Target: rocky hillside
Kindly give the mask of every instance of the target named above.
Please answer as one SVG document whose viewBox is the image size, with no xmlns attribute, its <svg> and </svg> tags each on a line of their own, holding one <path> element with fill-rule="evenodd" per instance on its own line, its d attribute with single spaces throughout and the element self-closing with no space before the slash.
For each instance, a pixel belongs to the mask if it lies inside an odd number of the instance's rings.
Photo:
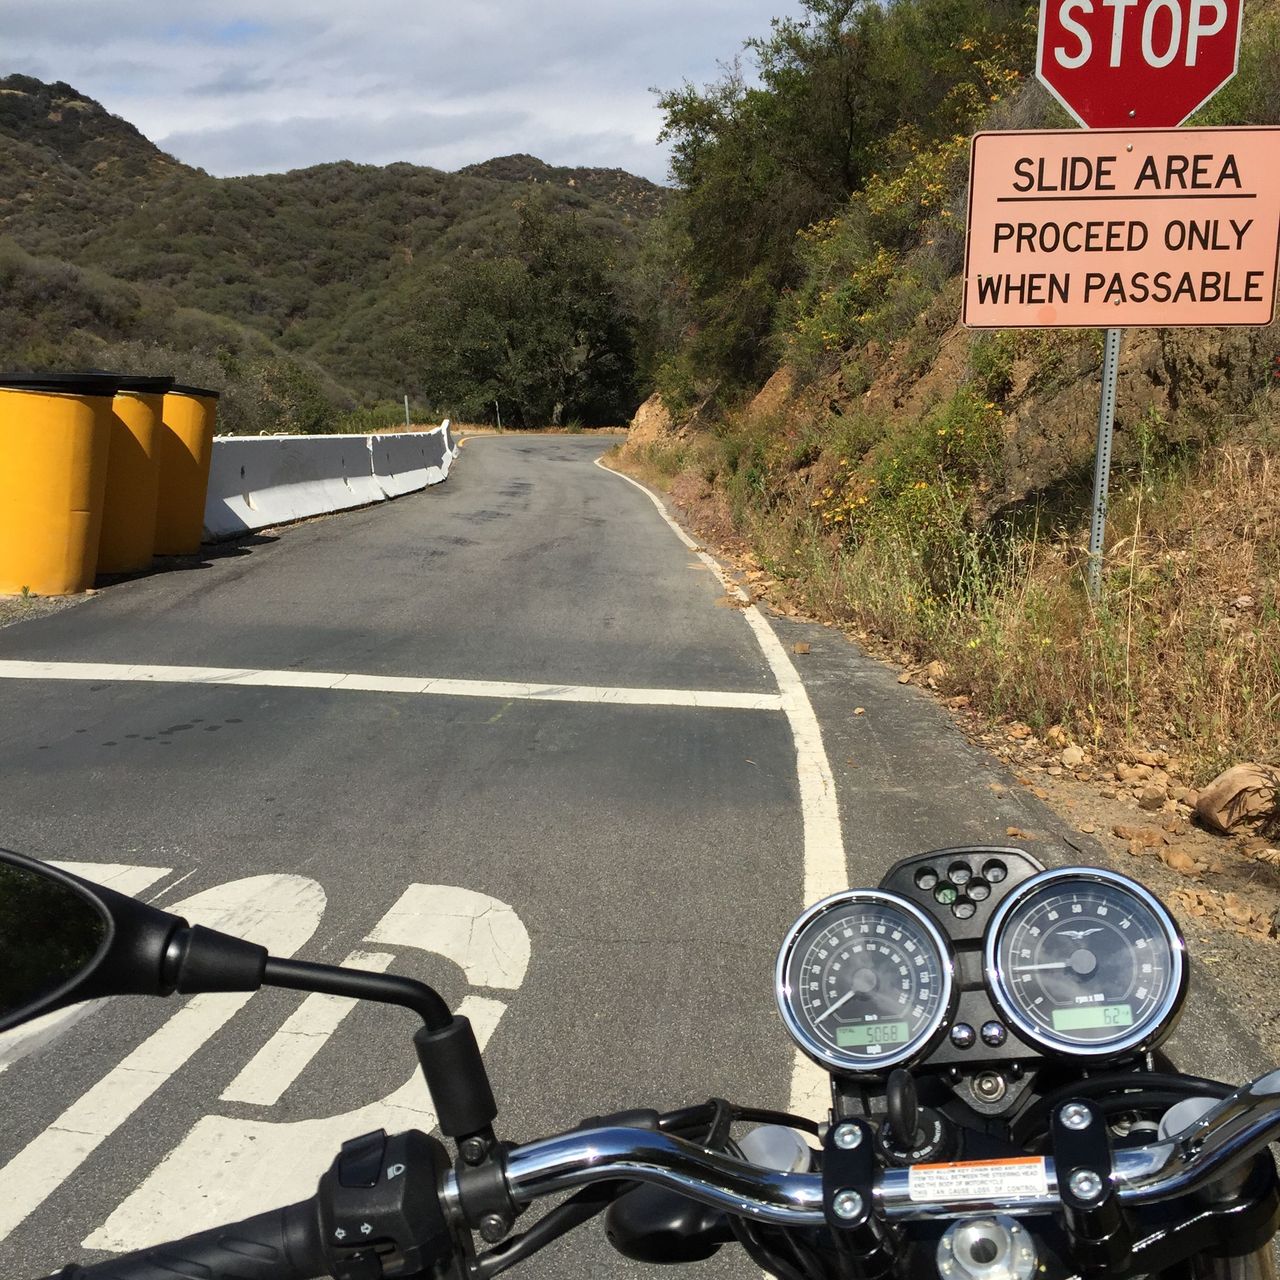
<svg viewBox="0 0 1280 1280">
<path fill-rule="evenodd" d="M 639 414 L 628 450 L 637 466 L 668 483 L 707 537 L 744 556 L 756 588 L 781 605 L 840 623 L 966 705 L 1108 753 L 1135 745 L 1180 757 L 1188 784 L 1240 760 L 1280 761 L 1280 388 L 1280 328 L 1127 330 L 1122 351 L 1112 503 L 1100 601 L 1084 591 L 1100 381 L 1102 332 L 1018 330 L 974 333 L 959 326 L 970 137 L 974 131 L 1063 127 L 1067 119 L 1032 76 L 1036 31 L 1019 5 L 970 4 L 962 33 L 941 28 L 968 0 L 902 0 L 836 12 L 807 2 L 808 25 L 782 24 L 762 49 L 760 94 L 736 95 L 734 83 L 668 97 L 668 131 L 674 136 L 687 303 L 669 328 L 680 335 L 659 375 L 660 393 Z M 1259 0 L 1248 7 L 1239 74 L 1192 123 L 1280 124 L 1280 4 Z M 719 196 L 763 175 L 786 173 L 796 151 L 816 139 L 823 149 L 808 165 L 811 204 L 723 202 Z M 824 135 L 800 129 L 780 147 L 779 121 L 812 121 L 812 102 L 827 103 L 836 124 Z M 878 43 L 886 82 L 857 78 L 860 56 Z M 920 65 L 936 69 L 936 78 L 906 94 Z"/>
</svg>

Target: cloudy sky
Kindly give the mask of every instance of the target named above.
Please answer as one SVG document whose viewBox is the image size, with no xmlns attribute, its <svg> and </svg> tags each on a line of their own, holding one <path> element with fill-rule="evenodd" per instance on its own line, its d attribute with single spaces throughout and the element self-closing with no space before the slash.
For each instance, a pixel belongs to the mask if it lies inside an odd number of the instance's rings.
<svg viewBox="0 0 1280 1280">
<path fill-rule="evenodd" d="M 0 0 L 0 70 L 68 82 L 130 121 L 177 158 L 220 175 L 269 172 L 338 159 L 380 164 L 403 160 L 450 169 L 505 153 L 530 152 L 553 164 L 619 166 L 660 181 L 666 177 L 666 155 L 655 143 L 661 122 L 650 87 L 709 82 L 749 35 L 766 34 L 771 16 L 800 11 L 796 0 L 462 0 L 185 0 Z"/>
</svg>

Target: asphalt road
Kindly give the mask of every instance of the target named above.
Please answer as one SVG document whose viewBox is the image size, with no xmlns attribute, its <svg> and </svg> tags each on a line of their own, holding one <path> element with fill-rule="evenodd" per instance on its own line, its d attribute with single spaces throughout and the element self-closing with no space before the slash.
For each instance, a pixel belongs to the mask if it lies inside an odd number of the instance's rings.
<svg viewBox="0 0 1280 1280">
<path fill-rule="evenodd" d="M 873 884 L 897 856 L 946 844 L 1006 839 L 1011 823 L 1038 834 L 1045 861 L 1080 858 L 1053 817 L 1021 795 L 992 799 L 993 764 L 960 741 L 934 708 L 826 629 L 774 621 L 779 653 L 804 638 L 812 652 L 798 659 L 835 778 L 831 822 L 819 829 L 803 795 L 795 715 L 781 711 L 776 668 L 707 565 L 683 546 L 643 492 L 592 465 L 606 445 L 593 439 L 500 437 L 470 440 L 446 485 L 381 506 L 302 525 L 215 553 L 191 568 L 121 584 L 76 608 L 0 630 L 0 660 L 221 668 L 266 673 L 265 683 L 143 683 L 116 678 L 0 680 L 0 843 L 44 857 L 97 864 L 144 897 L 226 925 L 303 958 L 338 962 L 355 952 L 438 985 L 453 1005 L 467 999 L 486 1035 L 503 1136 L 522 1141 L 621 1106 L 674 1106 L 714 1095 L 784 1107 L 793 1089 L 793 1054 L 771 1002 L 772 960 L 786 927 L 802 908 L 817 832 L 830 873 Z M 0 1073 L 0 1276 L 35 1276 L 306 1195 L 339 1140 L 384 1123 L 431 1122 L 414 1070 L 410 1016 L 363 1006 L 345 1016 L 286 992 L 174 1002 L 122 999 L 90 1011 Z M 528 1277 L 640 1276 L 589 1227 L 519 1270 Z M 759 1273 L 728 1251 L 685 1275 L 743 1277 Z M 1194 1031 L 1226 1016 L 1210 989 L 1187 1022 Z M 395 688 L 394 677 L 472 682 L 432 692 Z M 1252 1067 L 1246 1034 L 1232 1027 L 1240 1071 Z M 316 687 L 315 672 L 367 678 L 332 687 Z M 533 698 L 492 682 L 541 687 Z"/>
</svg>

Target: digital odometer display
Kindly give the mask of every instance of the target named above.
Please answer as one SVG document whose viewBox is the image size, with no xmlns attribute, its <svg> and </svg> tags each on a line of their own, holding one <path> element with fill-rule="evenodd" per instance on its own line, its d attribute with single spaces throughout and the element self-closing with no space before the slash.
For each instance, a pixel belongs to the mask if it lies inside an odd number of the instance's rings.
<svg viewBox="0 0 1280 1280">
<path fill-rule="evenodd" d="M 936 926 L 915 906 L 891 893 L 860 889 L 833 896 L 806 912 L 787 935 L 778 960 L 777 995 L 784 1022 L 807 1054 L 834 1070 L 882 1072 L 916 1056 L 936 1038 L 950 1013 L 954 988 L 952 961 L 948 945 Z"/>
<path fill-rule="evenodd" d="M 878 1044 L 889 1044 L 894 1045 L 906 1042 L 909 1038 L 909 1024 L 905 1022 L 872 1022 L 860 1025 L 842 1026 L 837 1028 L 836 1040 L 839 1047 L 864 1046 Z"/>
<path fill-rule="evenodd" d="M 1157 899 L 1128 878 L 1093 868 L 1045 872 L 1029 881 L 1000 908 L 989 929 L 985 957 L 988 986 L 995 1001 L 1012 1025 L 1035 1044 L 1056 1051 L 1096 1056 L 1113 1055 L 1154 1043 L 1172 1022 L 1185 987 L 1184 948 L 1175 923 Z"/>
<path fill-rule="evenodd" d="M 1055 1031 L 1071 1031 L 1113 1027 L 1128 1027 L 1134 1024 L 1132 1005 L 1096 1005 L 1053 1010 L 1052 1018 Z"/>
</svg>

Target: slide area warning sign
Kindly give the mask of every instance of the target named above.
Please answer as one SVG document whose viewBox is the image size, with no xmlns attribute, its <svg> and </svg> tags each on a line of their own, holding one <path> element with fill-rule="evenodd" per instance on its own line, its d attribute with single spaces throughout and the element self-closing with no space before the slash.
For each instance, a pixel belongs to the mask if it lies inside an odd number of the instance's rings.
<svg viewBox="0 0 1280 1280">
<path fill-rule="evenodd" d="M 1274 314 L 1280 232 L 1280 127 L 1212 129 L 1004 132 L 977 134 L 972 145 L 963 320 L 972 328 L 1004 328 L 1267 325 Z"/>
</svg>

